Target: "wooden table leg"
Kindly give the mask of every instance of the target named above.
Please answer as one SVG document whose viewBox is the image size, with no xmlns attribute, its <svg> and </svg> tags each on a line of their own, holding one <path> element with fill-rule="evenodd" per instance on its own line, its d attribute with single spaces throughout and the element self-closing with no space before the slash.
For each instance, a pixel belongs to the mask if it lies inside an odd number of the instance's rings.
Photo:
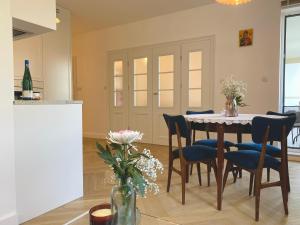
<svg viewBox="0 0 300 225">
<path fill-rule="evenodd" d="M 218 142 L 217 149 L 217 209 L 220 210 L 222 209 L 222 203 L 223 177 L 224 158 L 224 125 L 222 124 L 218 124 L 217 127 L 217 138 Z"/>
</svg>

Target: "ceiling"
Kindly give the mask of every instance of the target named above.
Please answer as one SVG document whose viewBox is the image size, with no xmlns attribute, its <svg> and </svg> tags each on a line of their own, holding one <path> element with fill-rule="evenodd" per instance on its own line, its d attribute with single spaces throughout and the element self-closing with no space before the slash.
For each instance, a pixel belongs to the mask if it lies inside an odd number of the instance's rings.
<svg viewBox="0 0 300 225">
<path fill-rule="evenodd" d="M 118 25 L 124 24 L 141 20 L 174 12 L 200 6 L 214 2 L 216 0 L 57 0 L 57 4 L 71 11 L 72 15 L 73 32 L 76 33 L 84 32 L 97 29 L 101 29 Z"/>
</svg>

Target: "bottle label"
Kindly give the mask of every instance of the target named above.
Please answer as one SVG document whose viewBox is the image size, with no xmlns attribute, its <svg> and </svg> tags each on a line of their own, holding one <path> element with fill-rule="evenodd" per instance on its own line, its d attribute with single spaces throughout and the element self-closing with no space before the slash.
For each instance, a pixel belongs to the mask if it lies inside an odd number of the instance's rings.
<svg viewBox="0 0 300 225">
<path fill-rule="evenodd" d="M 27 98 L 32 99 L 33 97 L 33 91 L 31 90 L 23 90 L 22 95 L 23 98 Z"/>
</svg>

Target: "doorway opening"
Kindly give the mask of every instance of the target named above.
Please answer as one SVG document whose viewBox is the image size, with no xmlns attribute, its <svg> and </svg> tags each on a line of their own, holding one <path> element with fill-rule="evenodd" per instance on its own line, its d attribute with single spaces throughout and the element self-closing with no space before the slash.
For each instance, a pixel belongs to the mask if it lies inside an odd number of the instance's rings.
<svg viewBox="0 0 300 225">
<path fill-rule="evenodd" d="M 291 8 L 289 13 L 287 9 L 283 14 L 283 46 L 283 64 L 282 89 L 282 93 L 281 102 L 282 112 L 289 113 L 296 113 L 296 121 L 295 125 L 288 138 L 288 146 L 290 150 L 290 153 L 295 153 L 300 154 L 300 28 L 300 8 L 298 12 Z"/>
</svg>

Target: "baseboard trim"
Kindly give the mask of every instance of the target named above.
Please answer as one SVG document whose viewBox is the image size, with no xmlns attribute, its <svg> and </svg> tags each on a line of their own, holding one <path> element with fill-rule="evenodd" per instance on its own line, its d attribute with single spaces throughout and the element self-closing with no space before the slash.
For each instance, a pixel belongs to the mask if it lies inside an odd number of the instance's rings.
<svg viewBox="0 0 300 225">
<path fill-rule="evenodd" d="M 87 138 L 91 138 L 104 139 L 107 137 L 105 133 L 101 133 L 87 132 L 83 132 L 83 137 Z"/>
<path fill-rule="evenodd" d="M 0 225 L 16 225 L 18 224 L 18 220 L 16 212 L 11 212 L 11 213 L 4 215 L 0 217 Z"/>
</svg>

